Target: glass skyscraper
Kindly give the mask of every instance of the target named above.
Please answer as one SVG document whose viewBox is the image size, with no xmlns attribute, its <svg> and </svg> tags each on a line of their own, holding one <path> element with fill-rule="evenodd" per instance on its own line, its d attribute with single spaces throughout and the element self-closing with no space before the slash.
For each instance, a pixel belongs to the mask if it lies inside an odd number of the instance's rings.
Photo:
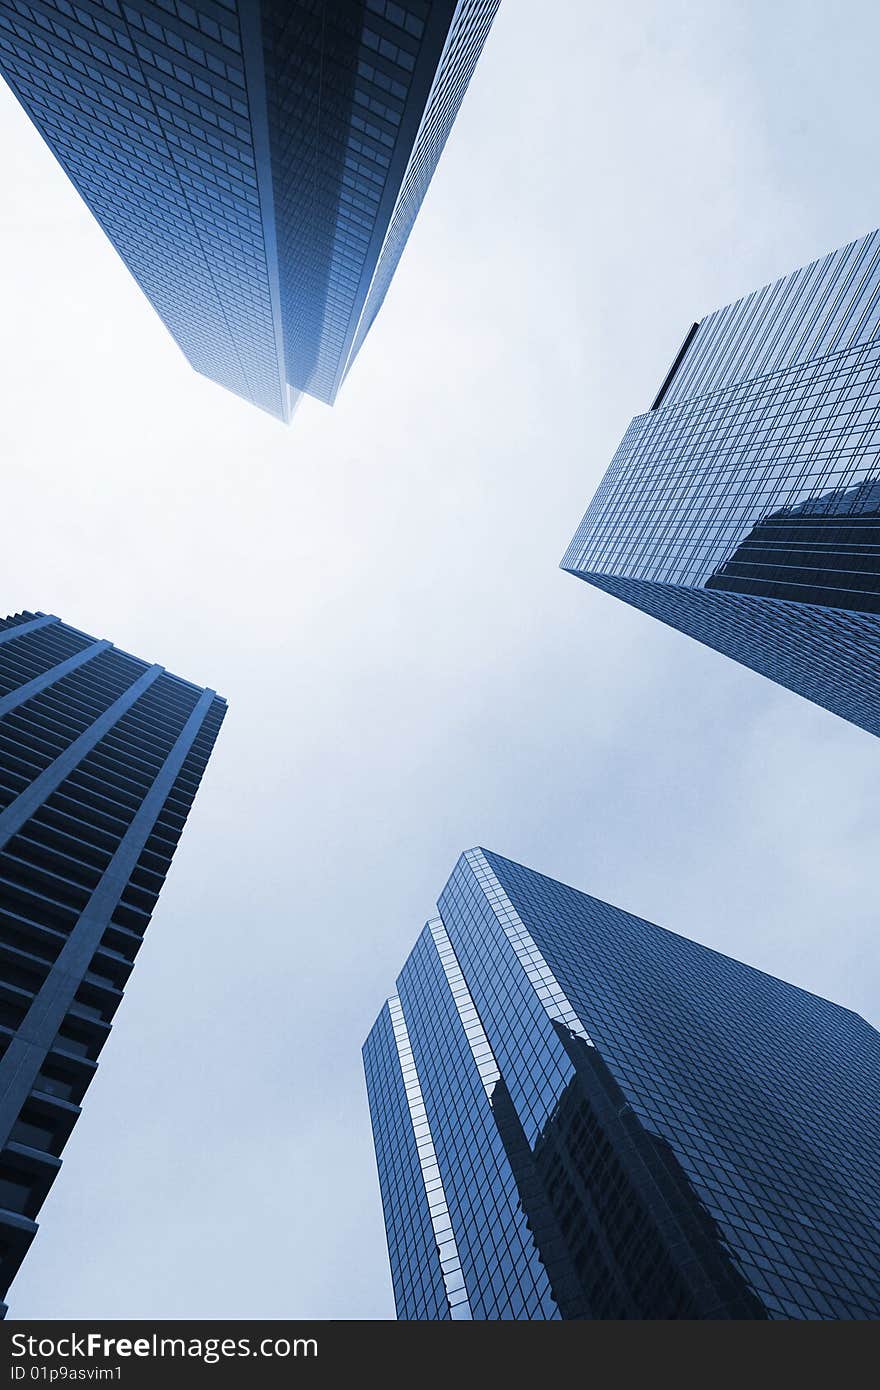
<svg viewBox="0 0 880 1390">
<path fill-rule="evenodd" d="M 706 317 L 691 329 L 650 410 L 634 418 L 562 562 L 563 568 L 875 734 L 880 734 L 880 233 L 875 232 Z"/>
<path fill-rule="evenodd" d="M 763 1318 L 767 1319 L 880 1318 L 880 1035 L 854 1013 L 498 856 L 477 848 L 462 855 L 364 1046 L 364 1059 L 397 1312 L 404 1319 Z"/>
<path fill-rule="evenodd" d="M 500 0 L 193 0 L 0 0 L 0 70 L 194 368 L 284 421 L 301 391 L 331 404 L 380 307 L 473 72 Z"/>
<path fill-rule="evenodd" d="M 211 690 L 204 690 L 44 614 L 23 613 L 0 621 L 0 1296 L 4 1297 L 37 1230 L 36 1217 L 61 1164 L 60 1155 L 77 1118 L 224 715 L 226 703 Z"/>
</svg>

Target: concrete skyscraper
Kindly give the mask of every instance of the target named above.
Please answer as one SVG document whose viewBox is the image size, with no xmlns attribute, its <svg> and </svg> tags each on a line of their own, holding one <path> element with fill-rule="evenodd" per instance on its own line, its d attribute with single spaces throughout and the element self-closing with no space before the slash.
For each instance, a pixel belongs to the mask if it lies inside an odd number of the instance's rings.
<svg viewBox="0 0 880 1390">
<path fill-rule="evenodd" d="M 462 855 L 364 1046 L 364 1059 L 397 1311 L 405 1319 L 839 1319 L 880 1318 L 880 1036 L 862 1018 L 843 1008 L 479 848 Z"/>
<path fill-rule="evenodd" d="M 225 713 L 225 702 L 210 690 L 204 690 L 45 615 L 25 613 L 0 621 L 0 1146 L 0 1298 L 4 1296 L 36 1232 L 38 1211 L 61 1165 L 60 1154 L 75 1123 Z"/>
<path fill-rule="evenodd" d="M 880 734 L 880 233 L 875 232 L 706 317 L 691 329 L 650 410 L 634 418 L 562 562 L 563 568 L 875 734 Z"/>
<path fill-rule="evenodd" d="M 284 421 L 300 391 L 331 404 L 383 301 L 500 0 L 192 0 L 0 0 L 0 70 L 194 368 Z"/>
</svg>

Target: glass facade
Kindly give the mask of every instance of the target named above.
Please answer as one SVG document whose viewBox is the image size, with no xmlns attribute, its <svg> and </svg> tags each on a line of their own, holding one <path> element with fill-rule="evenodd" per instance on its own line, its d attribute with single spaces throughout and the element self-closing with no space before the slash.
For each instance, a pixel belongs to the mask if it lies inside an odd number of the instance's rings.
<svg viewBox="0 0 880 1390">
<path fill-rule="evenodd" d="M 398 1317 L 412 1319 L 754 1318 L 839 1319 L 880 1317 L 880 1035 L 854 1013 L 479 848 L 463 855 L 364 1046 L 364 1060 Z"/>
<path fill-rule="evenodd" d="M 195 369 L 285 421 L 300 391 L 331 403 L 381 304 L 497 9 L 495 0 L 260 0 L 0 0 L 0 70 Z"/>
<path fill-rule="evenodd" d="M 61 1164 L 60 1154 L 75 1123 L 225 713 L 225 702 L 211 690 L 204 690 L 44 614 L 23 613 L 0 621 L 0 1295 L 4 1296 L 36 1232 L 36 1217 Z"/>
<path fill-rule="evenodd" d="M 653 615 L 875 734 L 880 733 L 880 559 L 880 230 L 875 232 L 708 316 L 692 329 L 650 411 L 634 418 L 562 562 L 563 569 Z"/>
</svg>

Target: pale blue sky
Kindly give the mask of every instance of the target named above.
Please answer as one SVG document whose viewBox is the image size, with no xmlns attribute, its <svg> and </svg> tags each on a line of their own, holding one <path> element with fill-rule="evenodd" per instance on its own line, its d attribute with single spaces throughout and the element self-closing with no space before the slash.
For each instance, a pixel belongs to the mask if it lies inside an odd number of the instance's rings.
<svg viewBox="0 0 880 1390">
<path fill-rule="evenodd" d="M 505 1 L 382 314 L 333 410 L 305 401 L 289 431 L 192 373 L 8 92 L 0 91 L 2 297 L 3 610 L 44 609 L 226 695 L 231 709 L 33 1247 L 10 1294 L 12 1317 L 389 1317 L 393 1313 L 359 1047 L 461 849 L 478 842 L 878 1019 L 876 832 L 880 743 L 863 733 L 557 570 L 558 561 L 631 415 L 647 407 L 692 319 L 877 225 L 875 72 L 880 10 L 870 3 L 630 0 L 625 4 Z"/>
</svg>

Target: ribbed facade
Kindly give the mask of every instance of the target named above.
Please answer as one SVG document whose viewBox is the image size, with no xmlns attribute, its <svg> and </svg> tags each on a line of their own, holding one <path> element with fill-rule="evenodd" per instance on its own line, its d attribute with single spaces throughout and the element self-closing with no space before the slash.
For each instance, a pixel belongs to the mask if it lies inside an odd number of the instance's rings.
<svg viewBox="0 0 880 1390">
<path fill-rule="evenodd" d="M 875 232 L 705 318 L 690 334 L 651 411 L 634 418 L 562 562 L 563 569 L 659 618 L 875 734 L 880 733 L 880 692 L 876 681 L 880 650 L 880 232 Z"/>
<path fill-rule="evenodd" d="M 200 688 L 47 615 L 24 613 L 0 621 L 0 1134 L 0 1293 L 4 1296 L 36 1232 L 38 1212 L 60 1166 L 62 1149 L 75 1123 L 225 713 L 225 702 L 212 691 Z"/>
<path fill-rule="evenodd" d="M 0 0 L 0 71 L 195 369 L 284 421 L 302 390 L 331 404 L 381 304 L 486 37 L 498 0 L 292 0 L 19 0 Z"/>
<path fill-rule="evenodd" d="M 847 1319 L 880 1317 L 880 1036 L 856 1014 L 479 848 L 463 854 L 364 1046 L 364 1060 L 397 1312 L 406 1319 Z"/>
</svg>

